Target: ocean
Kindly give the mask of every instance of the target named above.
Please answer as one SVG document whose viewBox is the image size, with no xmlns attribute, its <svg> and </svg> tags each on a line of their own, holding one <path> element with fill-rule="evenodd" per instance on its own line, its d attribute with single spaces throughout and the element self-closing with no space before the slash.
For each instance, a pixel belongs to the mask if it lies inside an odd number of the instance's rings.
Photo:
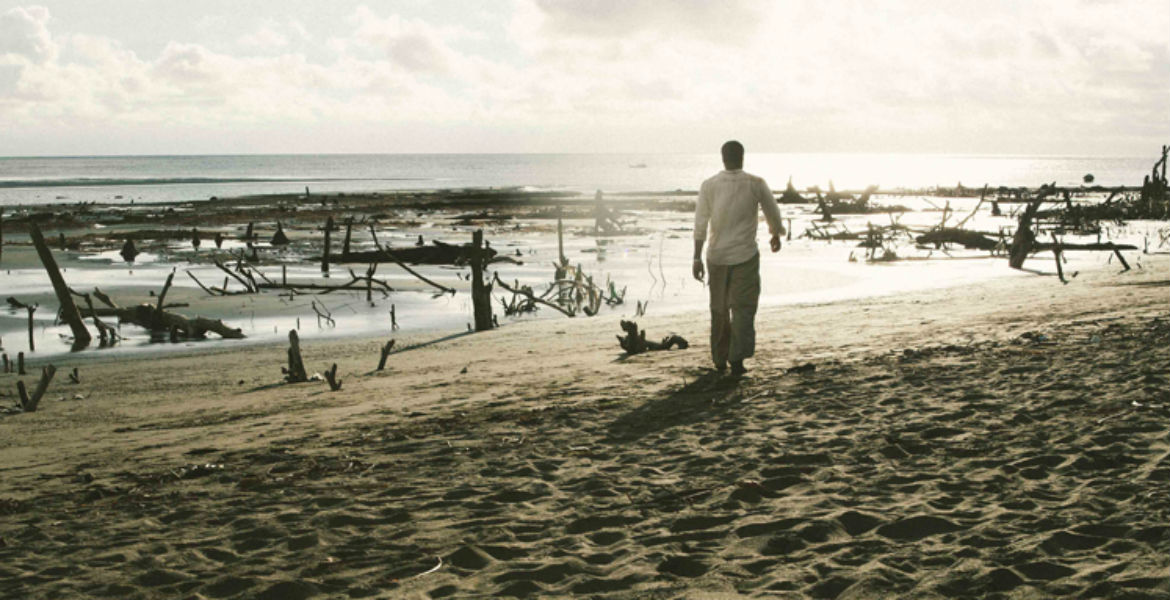
<svg viewBox="0 0 1170 600">
<path fill-rule="evenodd" d="M 142 156 L 0 157 L 0 206 L 97 201 L 111 203 L 187 201 L 258 194 L 313 192 L 353 192 L 508 187 L 558 191 L 653 192 L 696 189 L 701 181 L 721 168 L 718 153 L 702 154 L 425 154 Z M 1034 186 L 1054 181 L 1062 185 L 1080 185 L 1086 174 L 1092 174 L 1097 185 L 1139 185 L 1153 162 L 1151 157 L 968 156 L 892 154 L 749 154 L 744 168 L 767 179 L 773 188 L 783 188 L 790 176 L 799 190 L 816 184 L 826 189 L 831 180 L 838 189 L 858 189 L 877 184 L 883 189 L 967 186 Z"/>
</svg>

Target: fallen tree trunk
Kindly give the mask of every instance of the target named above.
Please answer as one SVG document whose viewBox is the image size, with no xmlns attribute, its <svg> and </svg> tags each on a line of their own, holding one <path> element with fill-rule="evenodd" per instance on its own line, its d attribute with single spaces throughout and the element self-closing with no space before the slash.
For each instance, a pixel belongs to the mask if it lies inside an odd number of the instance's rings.
<svg viewBox="0 0 1170 600">
<path fill-rule="evenodd" d="M 945 243 L 956 243 L 966 248 L 993 251 L 999 246 L 999 240 L 988 238 L 984 233 L 956 228 L 944 228 L 930 231 L 915 237 L 916 243 L 924 245 L 932 244 L 938 247 Z"/>
<path fill-rule="evenodd" d="M 74 348 L 80 348 L 89 344 L 92 337 L 84 322 L 54 258 L 39 228 L 35 223 L 29 222 L 29 229 L 30 237 L 35 247 L 39 257 L 48 275 L 55 293 L 59 302 L 62 318 L 69 326 L 74 337 Z"/>
<path fill-rule="evenodd" d="M 432 246 L 423 246 L 396 248 L 387 247 L 375 250 L 343 253 L 335 262 L 340 263 L 371 263 L 384 262 L 391 256 L 399 261 L 412 264 L 455 265 L 464 264 L 470 260 L 474 250 L 470 245 L 456 245 L 443 243 L 436 240 L 432 242 Z M 495 250 L 488 248 L 482 248 L 478 251 L 486 254 L 483 260 L 489 260 L 495 257 Z"/>
<path fill-rule="evenodd" d="M 99 289 L 95 289 L 93 296 L 110 308 L 119 321 L 134 324 L 151 331 L 167 331 L 179 334 L 186 338 L 203 339 L 209 331 L 227 339 L 241 339 L 245 337 L 241 329 L 229 327 L 221 321 L 198 317 L 191 318 L 162 310 L 152 304 L 142 304 L 132 307 L 120 307 Z"/>
</svg>

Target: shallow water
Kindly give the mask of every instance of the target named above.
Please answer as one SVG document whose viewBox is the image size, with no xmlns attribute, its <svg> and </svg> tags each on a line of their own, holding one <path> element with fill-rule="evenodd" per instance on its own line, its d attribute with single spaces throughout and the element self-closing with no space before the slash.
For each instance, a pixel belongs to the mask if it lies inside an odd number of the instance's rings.
<svg viewBox="0 0 1170 600">
<path fill-rule="evenodd" d="M 257 194 L 300 194 L 306 189 L 322 193 L 486 187 L 514 187 L 591 192 L 598 189 L 608 192 L 696 190 L 702 180 L 720 169 L 718 153 L 635 155 L 622 154 L 308 155 L 48 157 L 0 157 L 0 206 L 84 202 L 128 203 L 189 201 Z M 1081 185 L 1085 174 L 1093 174 L 1098 185 L 1139 185 L 1154 161 L 1147 157 L 978 156 L 890 154 L 758 154 L 749 152 L 745 169 L 765 178 L 774 189 L 782 189 L 790 176 L 799 190 L 815 185 L 827 190 L 831 180 L 840 189 L 858 189 L 877 184 L 883 189 L 967 186 L 1034 186 L 1053 181 L 1061 185 Z"/>
<path fill-rule="evenodd" d="M 159 352 L 281 340 L 295 327 L 306 340 L 347 336 L 422 338 L 466 331 L 472 315 L 467 268 L 419 266 L 423 275 L 459 290 L 455 296 L 434 296 L 430 291 L 395 291 L 387 296 L 375 291 L 372 305 L 366 302 L 364 292 L 281 298 L 275 293 L 208 298 L 183 271 L 189 270 L 208 285 L 220 285 L 224 275 L 212 265 L 189 264 L 179 255 L 156 255 L 129 267 L 113 252 L 82 256 L 63 274 L 75 290 L 90 290 L 95 287 L 149 300 L 148 291 L 157 291 L 172 268 L 179 268 L 168 300 L 192 299 L 194 308 L 176 311 L 223 319 L 231 326 L 242 328 L 248 339 L 152 344 L 148 332 L 132 326 L 123 327 L 124 341 L 110 349 L 88 348 L 83 353 Z M 1004 259 L 987 258 L 984 252 L 957 250 L 947 253 L 916 250 L 909 246 L 898 247 L 900 257 L 932 259 L 869 264 L 855 242 L 821 242 L 799 237 L 814 217 L 810 206 L 782 206 L 785 217 L 792 219 L 793 237 L 777 255 L 767 252 L 766 226 L 760 226 L 762 305 L 820 303 L 931 288 L 956 287 L 996 277 L 1036 277 L 1031 273 L 1011 270 Z M 636 212 L 637 226 L 651 233 L 610 238 L 594 238 L 590 221 L 566 221 L 565 255 L 600 283 L 610 279 L 627 290 L 624 305 L 602 308 L 601 314 L 633 315 L 636 301 L 648 302 L 651 315 L 704 309 L 707 289 L 690 277 L 692 215 L 682 213 Z M 510 225 L 486 233 L 493 246 L 503 254 L 520 257 L 524 265 L 498 264 L 493 267 L 506 282 L 517 280 L 541 292 L 551 280 L 557 252 L 556 233 L 517 231 Z M 55 308 L 46 276 L 40 268 L 11 269 L 2 275 L 3 294 Z M 52 310 L 39 310 L 35 322 L 36 358 L 69 351 L 68 327 L 54 324 Z M 25 312 L 0 308 L 0 342 L 9 356 L 28 349 Z M 419 234 L 455 243 L 469 240 L 471 227 L 425 227 L 379 234 L 391 244 L 407 244 Z M 1108 252 L 1069 252 L 1064 269 L 1069 276 L 1083 269 L 1118 268 Z M 1134 222 L 1109 232 L 1114 241 L 1142 246 L 1145 239 L 1158 240 L 1154 230 L 1166 224 Z M 382 265 L 377 276 L 399 289 L 418 289 L 416 280 L 396 266 Z M 1012 224 L 1013 220 L 980 212 L 967 226 L 988 232 Z M 319 276 L 319 265 L 300 262 L 287 263 L 289 280 L 309 280 Z M 888 215 L 846 216 L 840 222 L 853 231 L 864 230 L 866 222 L 887 223 Z M 937 224 L 941 212 L 915 212 L 896 217 L 905 225 Z M 1051 254 L 1034 256 L 1025 266 L 1049 274 L 1056 273 Z M 336 325 L 319 324 L 310 304 L 315 298 L 332 312 Z M 561 314 L 546 308 L 518 319 L 565 319 Z M 974 199 L 952 200 L 959 219 L 974 206 Z M 347 281 L 346 269 L 333 267 L 333 281 Z M 390 305 L 394 305 L 400 329 L 390 329 Z M 505 318 L 497 302 L 493 308 L 503 325 L 516 318 Z M 279 267 L 262 267 L 269 277 L 279 276 Z M 1131 264 L 1140 264 L 1140 254 L 1129 252 Z M 1066 242 L 1094 241 L 1067 236 Z M 510 296 L 497 287 L 496 297 Z M 175 251 L 186 244 L 175 242 Z"/>
</svg>

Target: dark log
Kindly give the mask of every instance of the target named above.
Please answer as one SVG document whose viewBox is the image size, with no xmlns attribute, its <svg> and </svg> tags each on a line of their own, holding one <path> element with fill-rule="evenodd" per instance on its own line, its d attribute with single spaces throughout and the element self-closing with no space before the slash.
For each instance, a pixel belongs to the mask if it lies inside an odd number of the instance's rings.
<svg viewBox="0 0 1170 600">
<path fill-rule="evenodd" d="M 350 253 L 350 245 L 353 221 L 353 216 L 346 218 L 346 229 L 342 251 L 342 262 L 345 262 L 346 258 Z"/>
<path fill-rule="evenodd" d="M 1062 252 L 1075 251 L 1109 251 L 1132 250 L 1139 250 L 1136 246 L 1128 244 L 1118 244 L 1110 242 L 1104 242 L 1102 243 L 1072 244 L 1060 243 L 1059 248 Z M 1033 247 L 1033 251 L 1040 252 L 1053 250 L 1057 244 L 1045 243 L 1036 243 Z"/>
<path fill-rule="evenodd" d="M 17 357 L 17 375 L 26 375 L 24 355 L 24 352 L 18 352 Z"/>
<path fill-rule="evenodd" d="M 382 346 L 380 352 L 380 359 L 376 370 L 380 371 L 384 369 L 387 360 L 395 344 L 395 340 L 392 339 Z"/>
<path fill-rule="evenodd" d="M 326 275 L 329 273 L 331 245 L 331 232 L 333 228 L 333 220 L 332 216 L 329 216 L 325 224 L 323 252 L 321 266 L 321 272 Z"/>
<path fill-rule="evenodd" d="M 286 381 L 290 383 L 300 383 L 308 381 L 308 377 L 302 359 L 299 344 L 299 338 L 295 330 L 290 330 L 289 335 L 290 346 L 287 352 L 288 362 L 287 368 L 282 368 Z"/>
<path fill-rule="evenodd" d="M 1058 278 L 1062 283 L 1067 284 L 1068 282 L 1064 277 L 1061 253 L 1061 247 L 1055 233 L 1052 233 L 1053 241 L 1052 248 L 1055 260 Z"/>
<path fill-rule="evenodd" d="M 937 247 L 945 243 L 956 243 L 970 249 L 989 250 L 994 250 L 999 246 L 999 241 L 986 237 L 984 233 L 956 228 L 943 228 L 932 230 L 923 234 L 916 236 L 915 241 L 919 244 L 933 244 Z"/>
<path fill-rule="evenodd" d="M 376 250 L 351 252 L 345 254 L 336 262 L 345 264 L 358 263 L 367 264 L 373 262 L 393 262 L 413 264 L 444 265 L 460 265 L 465 264 L 469 261 L 472 248 L 468 245 L 456 245 L 433 241 L 432 245 L 405 247 L 380 247 Z M 484 260 L 489 260 L 495 256 L 496 252 L 489 248 L 485 248 L 480 251 L 489 254 Z"/>
<path fill-rule="evenodd" d="M 621 347 L 630 355 L 634 355 L 649 351 L 669 350 L 675 347 L 686 349 L 690 346 L 686 339 L 674 334 L 664 337 L 661 342 L 646 342 L 646 330 L 641 330 L 634 321 L 621 320 L 620 325 L 626 336 L 616 336 Z"/>
<path fill-rule="evenodd" d="M 35 412 L 56 371 L 56 367 L 52 365 L 42 368 L 42 375 L 36 387 L 31 395 L 28 394 L 23 381 L 18 381 L 17 386 L 21 404 L 21 408 L 26 412 Z"/>
<path fill-rule="evenodd" d="M 89 344 L 92 337 L 85 325 L 80 313 L 52 255 L 39 229 L 35 223 L 29 222 L 30 237 L 47 272 L 60 305 L 60 312 L 63 320 L 69 325 L 74 337 L 74 348 L 78 349 Z"/>
<path fill-rule="evenodd" d="M 39 306 L 38 304 L 27 304 L 19 301 L 13 297 L 7 297 L 7 303 L 15 309 L 25 309 L 27 312 L 27 323 L 29 347 L 30 351 L 35 351 L 34 328 L 34 314 Z"/>
<path fill-rule="evenodd" d="M 1020 215 L 1015 233 L 1009 249 L 1009 264 L 1012 268 L 1020 269 L 1033 249 L 1036 239 L 1033 230 L 1033 223 L 1042 201 L 1038 199 L 1029 203 Z"/>
<path fill-rule="evenodd" d="M 378 242 L 375 228 L 372 224 L 370 229 L 374 242 L 379 254 L 377 259 L 370 261 L 372 269 L 381 260 L 388 259 L 420 280 L 436 288 L 445 293 L 455 294 L 455 290 L 437 283 L 419 273 L 408 266 L 398 254 L 401 250 L 393 250 L 384 247 Z M 490 259 L 494 255 L 494 251 L 486 250 L 477 255 L 487 254 L 486 258 Z M 443 244 L 437 247 L 451 247 Z"/>
<path fill-rule="evenodd" d="M 336 377 L 337 369 L 337 364 L 333 363 L 330 369 L 324 370 L 324 376 L 332 392 L 333 391 L 339 391 L 342 386 L 342 381 Z"/>
<path fill-rule="evenodd" d="M 277 246 L 288 245 L 290 241 L 285 233 L 282 224 L 279 220 L 277 223 L 277 230 L 270 241 L 270 245 Z"/>
<path fill-rule="evenodd" d="M 779 203 L 784 204 L 801 204 L 809 202 L 799 194 L 795 189 L 793 184 L 791 176 L 784 191 L 778 200 Z"/>
<path fill-rule="evenodd" d="M 186 338 L 204 338 L 209 331 L 227 339 L 241 339 L 245 337 L 241 329 L 228 327 L 220 320 L 214 320 L 201 317 L 190 318 L 163 310 L 161 312 L 155 305 L 143 304 L 132 307 L 120 307 L 99 289 L 95 289 L 93 296 L 113 310 L 113 314 L 122 322 L 130 323 L 152 331 L 170 331 L 175 328 Z"/>
<path fill-rule="evenodd" d="M 483 231 L 482 229 L 474 231 L 472 245 L 473 251 L 469 260 L 472 273 L 472 296 L 475 331 L 486 331 L 493 328 L 492 321 L 491 291 L 492 285 L 483 280 L 485 262 L 492 257 L 483 252 Z"/>
</svg>

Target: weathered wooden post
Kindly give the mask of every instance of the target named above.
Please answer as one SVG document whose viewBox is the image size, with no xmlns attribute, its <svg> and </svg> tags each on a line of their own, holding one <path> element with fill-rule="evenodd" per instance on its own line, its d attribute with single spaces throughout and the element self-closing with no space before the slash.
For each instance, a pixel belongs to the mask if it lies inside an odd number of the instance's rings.
<svg viewBox="0 0 1170 600">
<path fill-rule="evenodd" d="M 558 205 L 557 212 L 557 230 L 558 252 L 558 258 L 559 262 L 562 266 L 567 264 L 567 260 L 564 253 L 563 240 L 563 226 L 562 213 L 563 207 Z"/>
<path fill-rule="evenodd" d="M 333 227 L 333 220 L 332 216 L 328 216 L 325 226 L 323 255 L 322 257 L 321 272 L 328 277 L 330 262 L 331 231 Z"/>
<path fill-rule="evenodd" d="M 30 397 L 22 380 L 17 382 L 17 387 L 22 409 L 26 412 L 35 412 L 56 371 L 56 367 L 52 365 L 42 368 L 42 375 L 36 387 Z"/>
<path fill-rule="evenodd" d="M 59 302 L 63 319 L 71 328 L 74 338 L 74 347 L 79 348 L 88 345 L 93 338 L 86 327 L 72 296 L 46 243 L 40 230 L 35 223 L 29 223 L 30 237 L 47 272 Z"/>
<path fill-rule="evenodd" d="M 346 220 L 346 231 L 343 243 L 342 254 L 342 261 L 345 262 L 350 252 L 350 244 L 353 221 L 353 217 L 349 216 Z"/>
<path fill-rule="evenodd" d="M 1032 230 L 1033 221 L 1040 205 L 1040 201 L 1033 201 L 1028 204 L 1020 215 L 1009 251 L 1009 267 L 1020 270 L 1027 258 L 1035 241 L 1035 234 Z"/>
<path fill-rule="evenodd" d="M 473 233 L 472 255 L 470 261 L 472 272 L 472 296 L 475 331 L 486 331 L 492 329 L 491 284 L 484 282 L 484 271 L 483 232 L 481 228 Z"/>
<path fill-rule="evenodd" d="M 395 340 L 392 339 L 382 346 L 380 352 L 380 359 L 376 370 L 380 371 L 384 369 L 388 357 L 395 344 Z"/>
<path fill-rule="evenodd" d="M 300 351 L 299 342 L 299 338 L 295 330 L 290 330 L 289 337 L 290 347 L 287 352 L 288 360 L 288 365 L 287 369 L 283 369 L 285 373 L 286 379 L 289 383 L 299 383 L 306 382 L 308 378 L 303 362 Z"/>
<path fill-rule="evenodd" d="M 331 391 L 340 391 L 343 382 L 337 378 L 337 364 L 333 363 L 331 368 L 324 371 L 324 376 L 327 381 Z"/>
<path fill-rule="evenodd" d="M 34 315 L 37 305 L 26 305 L 28 320 L 28 332 L 29 348 L 30 352 L 35 351 L 34 330 Z"/>
</svg>

